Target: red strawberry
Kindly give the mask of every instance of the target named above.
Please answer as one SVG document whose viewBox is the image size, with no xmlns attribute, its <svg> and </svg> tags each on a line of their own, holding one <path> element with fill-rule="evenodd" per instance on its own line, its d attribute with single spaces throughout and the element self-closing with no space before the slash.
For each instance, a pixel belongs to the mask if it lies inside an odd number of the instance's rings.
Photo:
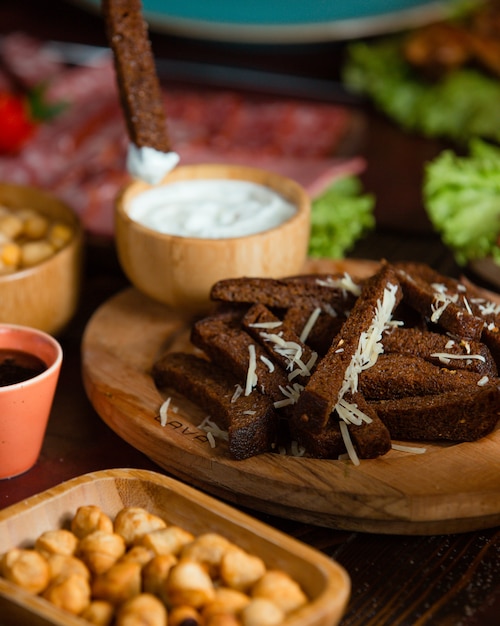
<svg viewBox="0 0 500 626">
<path fill-rule="evenodd" d="M 18 96 L 8 92 L 0 92 L 0 153 L 12 154 L 18 152 L 23 146 L 33 135 L 38 124 L 31 118 L 28 100 L 22 96 Z"/>
</svg>

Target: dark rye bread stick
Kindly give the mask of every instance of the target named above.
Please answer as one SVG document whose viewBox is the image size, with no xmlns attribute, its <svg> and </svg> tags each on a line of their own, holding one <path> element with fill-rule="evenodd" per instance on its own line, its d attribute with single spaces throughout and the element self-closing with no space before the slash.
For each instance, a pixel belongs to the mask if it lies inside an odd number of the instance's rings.
<svg viewBox="0 0 500 626">
<path fill-rule="evenodd" d="M 463 441 L 474 441 L 489 434 L 494 428 L 498 421 L 500 413 L 500 391 L 496 384 L 491 383 L 482 387 L 476 386 L 434 395 L 415 397 L 410 396 L 392 400 L 382 400 L 370 402 L 370 405 L 387 427 L 393 439 L 409 441 L 425 441 L 442 440 L 458 442 Z"/>
<path fill-rule="evenodd" d="M 482 378 L 482 374 L 462 369 L 450 369 L 437 366 L 419 357 L 397 354 L 381 354 L 374 365 L 360 374 L 358 385 L 359 391 L 368 399 L 391 399 L 410 396 L 419 396 L 437 394 L 466 387 L 473 388 Z"/>
<path fill-rule="evenodd" d="M 148 147 L 167 153 L 171 150 L 167 128 L 165 110 L 148 33 L 148 28 L 142 14 L 142 5 L 140 0 L 102 0 L 102 12 L 105 19 L 108 42 L 113 52 L 116 75 L 120 98 L 130 141 L 138 147 Z"/>
<path fill-rule="evenodd" d="M 308 425 L 311 430 L 317 432 L 324 428 L 339 399 L 345 378 L 349 378 L 348 372 L 355 356 L 360 347 L 360 336 L 369 331 L 381 306 L 386 290 L 393 290 L 395 300 L 393 308 L 387 312 L 388 320 L 401 298 L 401 291 L 396 277 L 390 265 L 384 264 L 380 270 L 373 276 L 366 280 L 361 293 L 344 325 L 330 347 L 327 353 L 319 363 L 300 396 L 294 410 L 293 419 Z"/>
<path fill-rule="evenodd" d="M 235 382 L 224 372 L 212 363 L 195 355 L 183 353 L 169 353 L 155 363 L 152 374 L 158 388 L 172 387 L 208 412 L 213 421 L 222 429 L 228 432 L 228 447 L 232 456 L 239 460 L 270 451 L 276 442 L 277 418 L 270 398 L 254 392 L 248 396 L 242 395 L 235 399 Z"/>
<path fill-rule="evenodd" d="M 216 364 L 237 380 L 241 386 L 245 388 L 251 360 L 250 351 L 252 345 L 255 350 L 255 372 L 257 381 L 255 391 L 269 396 L 275 401 L 283 400 L 284 396 L 280 388 L 285 388 L 288 384 L 288 379 L 285 371 L 275 362 L 273 372 L 261 357 L 269 356 L 265 350 L 247 333 L 231 321 L 214 317 L 209 317 L 200 320 L 193 325 L 191 336 L 192 343 L 201 350 Z"/>
<path fill-rule="evenodd" d="M 446 335 L 416 328 L 393 328 L 385 333 L 383 339 L 384 352 L 420 357 L 433 364 L 452 369 L 463 369 L 494 377 L 498 374 L 495 362 L 487 346 L 482 342 L 462 340 L 458 338 L 452 338 Z"/>
<path fill-rule="evenodd" d="M 330 309 L 344 311 L 352 306 L 356 298 L 337 287 L 329 286 L 319 276 L 302 281 L 295 279 L 278 279 L 246 277 L 220 280 L 212 288 L 210 296 L 212 300 L 217 301 L 247 304 L 262 304 L 272 308 L 285 309 L 302 304 L 309 307 L 314 306 L 326 310 Z"/>
<path fill-rule="evenodd" d="M 459 299 L 455 300 L 456 291 L 450 290 L 448 285 L 444 283 L 427 282 L 418 274 L 411 274 L 400 268 L 396 270 L 398 279 L 403 290 L 405 301 L 418 312 L 446 331 L 465 339 L 479 341 L 485 324 L 483 319 L 471 313 Z"/>
<path fill-rule="evenodd" d="M 363 422 L 359 425 L 349 424 L 348 428 L 351 440 L 360 459 L 376 458 L 385 454 L 391 449 L 391 439 L 388 429 L 378 417 L 376 413 L 360 394 L 355 394 L 347 399 L 352 402 L 372 420 L 368 422 Z M 330 418 L 326 426 L 319 433 L 311 432 L 311 430 L 296 422 L 291 425 L 291 434 L 306 451 L 306 454 L 315 458 L 326 458 L 335 459 L 346 452 L 345 444 L 340 429 L 338 416 L 334 414 Z"/>
</svg>

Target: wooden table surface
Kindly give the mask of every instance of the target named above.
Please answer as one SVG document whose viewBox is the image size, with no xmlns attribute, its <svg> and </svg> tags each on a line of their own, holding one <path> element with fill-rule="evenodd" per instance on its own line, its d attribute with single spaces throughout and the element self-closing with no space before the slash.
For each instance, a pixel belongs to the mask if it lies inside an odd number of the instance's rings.
<svg viewBox="0 0 500 626">
<path fill-rule="evenodd" d="M 347 570 L 352 580 L 352 597 L 341 626 L 416 625 L 449 626 L 491 626 L 500 624 L 500 528 L 454 535 L 434 536 L 408 536 L 376 535 L 326 529 L 256 513 L 261 519 L 338 560 Z M 82 385 L 80 363 L 80 342 L 87 321 L 98 306 L 127 285 L 116 259 L 112 242 L 90 241 L 88 245 L 83 296 L 78 314 L 61 337 L 65 357 L 54 405 L 41 455 L 34 468 L 22 476 L 0 482 L 0 507 L 6 507 L 68 479 L 87 472 L 110 468 L 131 467 L 161 471 L 154 463 L 121 439 L 105 425 L 90 405 Z M 350 255 L 358 258 L 423 261 L 448 274 L 457 275 L 460 270 L 429 226 L 421 205 L 420 190 L 422 164 L 442 147 L 433 142 L 405 135 L 377 114 L 364 107 L 367 123 L 359 151 L 366 157 L 368 166 L 364 178 L 366 188 L 377 195 L 377 229 L 358 244 Z M 333 81 L 337 80 L 337 60 L 341 57 L 342 45 L 338 43 L 276 48 L 267 46 L 250 51 L 248 47 L 184 40 L 153 34 L 153 42 L 157 53 L 172 58 L 231 62 L 241 66 L 269 67 L 278 71 L 289 71 Z M 33 0 L 0 3 L 0 33 L 22 30 L 41 37 L 105 44 L 100 18 L 72 4 L 55 0 L 45 3 Z"/>
</svg>

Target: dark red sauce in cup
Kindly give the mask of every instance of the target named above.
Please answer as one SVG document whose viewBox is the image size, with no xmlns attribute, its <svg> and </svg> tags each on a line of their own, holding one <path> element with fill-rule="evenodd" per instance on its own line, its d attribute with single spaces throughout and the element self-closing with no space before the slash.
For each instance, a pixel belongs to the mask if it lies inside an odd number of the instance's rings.
<svg viewBox="0 0 500 626">
<path fill-rule="evenodd" d="M 38 357 L 29 353 L 20 350 L 0 348 L 0 387 L 11 385 L 25 381 L 35 377 L 42 373 L 47 369 L 47 365 Z"/>
</svg>

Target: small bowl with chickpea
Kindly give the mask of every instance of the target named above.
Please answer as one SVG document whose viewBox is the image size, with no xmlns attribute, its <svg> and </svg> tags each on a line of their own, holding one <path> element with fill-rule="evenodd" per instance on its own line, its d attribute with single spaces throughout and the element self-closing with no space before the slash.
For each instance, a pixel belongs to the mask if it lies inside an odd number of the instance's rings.
<svg viewBox="0 0 500 626">
<path fill-rule="evenodd" d="M 81 281 L 83 233 L 79 220 L 70 207 L 52 195 L 37 188 L 0 182 L 0 323 L 16 324 L 33 327 L 53 335 L 59 333 L 67 324 L 75 313 L 78 303 Z"/>
</svg>

